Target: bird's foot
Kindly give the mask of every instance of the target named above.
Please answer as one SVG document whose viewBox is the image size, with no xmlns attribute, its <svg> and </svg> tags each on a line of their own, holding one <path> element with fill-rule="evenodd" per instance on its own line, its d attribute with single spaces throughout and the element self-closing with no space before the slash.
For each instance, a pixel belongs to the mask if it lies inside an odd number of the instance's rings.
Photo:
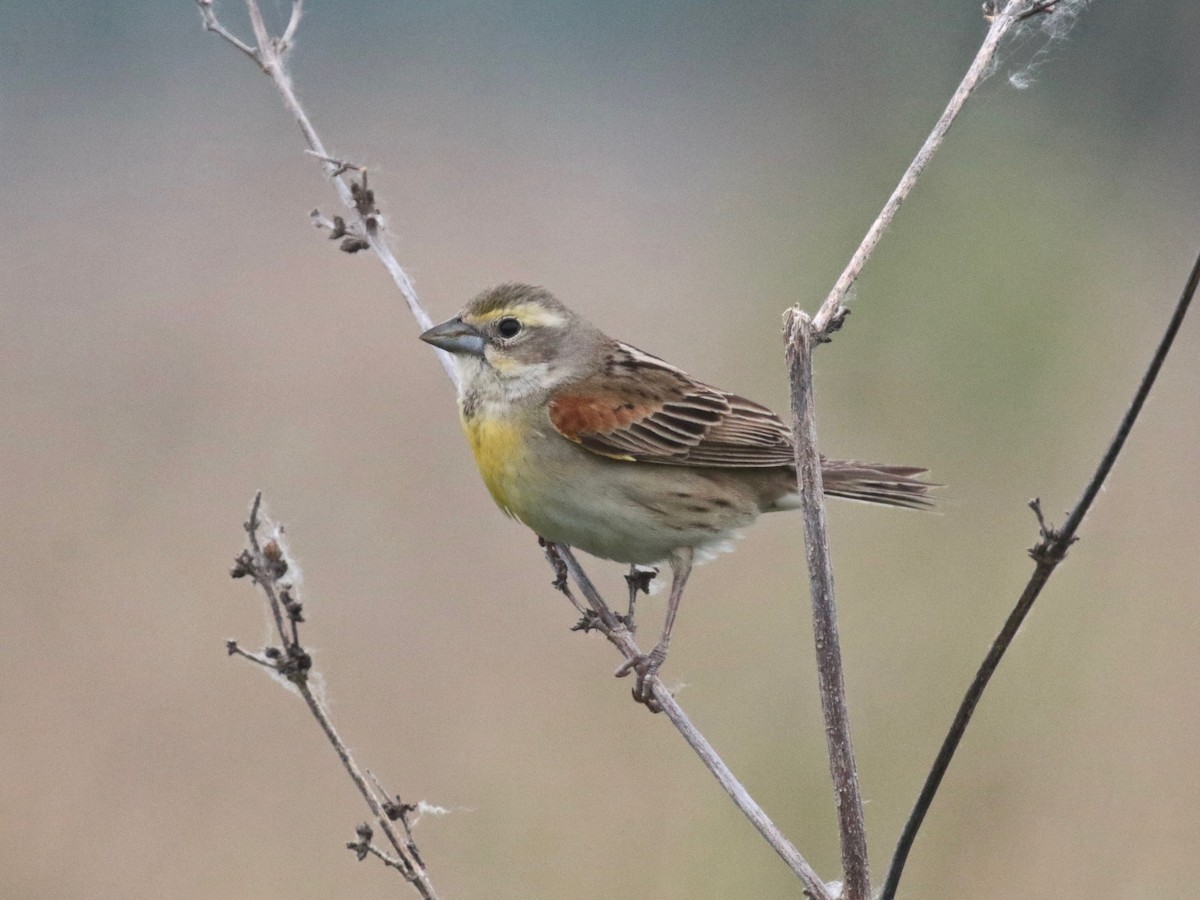
<svg viewBox="0 0 1200 900">
<path fill-rule="evenodd" d="M 662 707 L 654 696 L 652 682 L 665 661 L 667 653 L 666 647 L 660 643 L 648 654 L 639 654 L 626 660 L 614 673 L 616 677 L 625 677 L 634 672 L 637 677 L 632 692 L 633 697 L 636 702 L 646 705 L 650 711 L 656 713 L 661 712 Z"/>
</svg>

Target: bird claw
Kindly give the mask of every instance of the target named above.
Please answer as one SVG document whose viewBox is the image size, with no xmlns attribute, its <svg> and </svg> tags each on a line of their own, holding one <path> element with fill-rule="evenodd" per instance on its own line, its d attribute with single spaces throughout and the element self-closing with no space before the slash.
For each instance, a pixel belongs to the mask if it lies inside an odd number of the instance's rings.
<svg viewBox="0 0 1200 900">
<path fill-rule="evenodd" d="M 613 674 L 620 679 L 636 672 L 637 678 L 632 690 L 632 696 L 636 702 L 646 705 L 651 712 L 657 713 L 662 711 L 662 707 L 654 695 L 652 682 L 666 658 L 666 649 L 659 644 L 648 654 L 639 654 L 627 659 Z"/>
</svg>

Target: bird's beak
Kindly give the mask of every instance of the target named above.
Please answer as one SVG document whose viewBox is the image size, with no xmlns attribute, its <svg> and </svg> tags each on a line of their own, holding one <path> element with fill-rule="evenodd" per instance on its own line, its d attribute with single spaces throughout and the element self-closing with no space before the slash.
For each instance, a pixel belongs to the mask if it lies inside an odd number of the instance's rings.
<svg viewBox="0 0 1200 900">
<path fill-rule="evenodd" d="M 484 338 L 475 328 L 456 317 L 433 327 L 420 335 L 420 339 L 440 349 L 456 354 L 472 355 L 482 357 L 484 353 Z"/>
</svg>

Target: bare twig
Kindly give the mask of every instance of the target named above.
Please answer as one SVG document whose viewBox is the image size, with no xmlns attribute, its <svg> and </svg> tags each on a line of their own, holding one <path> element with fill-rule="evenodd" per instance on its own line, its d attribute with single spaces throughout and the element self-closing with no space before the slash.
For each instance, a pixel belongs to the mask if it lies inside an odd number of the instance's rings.
<svg viewBox="0 0 1200 900">
<path fill-rule="evenodd" d="M 816 657 L 830 768 L 834 786 L 847 900 L 870 900 L 869 871 L 864 819 L 846 703 L 823 490 L 820 458 L 816 443 L 811 355 L 814 344 L 813 324 L 804 313 L 792 308 L 785 319 L 786 351 L 790 379 L 795 461 L 805 526 L 805 541 L 811 593 Z"/>
<path fill-rule="evenodd" d="M 413 824 L 409 818 L 412 813 L 419 811 L 426 806 L 422 803 L 412 804 L 402 802 L 399 796 L 389 797 L 388 793 L 383 787 L 374 773 L 368 773 L 377 795 L 384 798 L 381 806 L 390 821 L 400 823 L 404 830 L 406 838 L 405 846 L 414 861 L 420 865 L 424 864 L 414 839 L 412 831 Z"/>
<path fill-rule="evenodd" d="M 360 861 L 368 855 L 372 855 L 381 860 L 386 866 L 403 871 L 403 866 L 401 862 L 380 850 L 377 846 L 369 842 L 370 838 L 368 837 L 355 842 L 347 842 L 346 847 L 356 852 Z"/>
<path fill-rule="evenodd" d="M 325 173 L 332 181 L 342 201 L 355 221 L 357 231 L 387 269 L 421 330 L 426 330 L 434 324 L 420 301 L 412 281 L 396 259 L 388 243 L 378 213 L 363 214 L 344 171 L 339 172 L 336 157 L 329 153 L 298 99 L 285 66 L 287 54 L 293 45 L 300 14 L 301 0 L 294 0 L 292 15 L 281 39 L 271 39 L 256 0 L 246 0 L 258 47 L 251 47 L 234 36 L 220 24 L 213 10 L 213 0 L 197 0 L 206 29 L 216 33 L 253 59 L 275 84 L 288 110 L 296 120 L 310 149 L 321 161 Z M 448 377 L 457 385 L 457 375 L 450 354 L 438 349 L 437 354 Z"/>
<path fill-rule="evenodd" d="M 228 640 L 226 644 L 227 651 L 229 655 L 236 655 L 269 669 L 273 671 L 277 671 L 277 667 L 276 662 L 262 654 L 247 651 L 243 648 L 234 640 Z"/>
<path fill-rule="evenodd" d="M 302 17 L 302 12 L 303 0 L 294 0 L 290 17 L 287 25 L 283 33 L 277 42 L 280 52 L 286 54 L 293 46 L 295 35 Z"/>
<path fill-rule="evenodd" d="M 323 155 L 311 150 L 306 150 L 305 153 L 324 162 L 332 164 L 334 168 L 331 174 L 334 178 L 352 170 L 357 172 L 365 177 L 368 170 L 365 166 L 359 165 L 350 161 Z"/>
<path fill-rule="evenodd" d="M 902 832 L 893 856 L 880 900 L 893 900 L 911 847 L 982 695 L 1002 658 L 1036 599 L 1076 538 L 1076 533 L 1116 461 L 1170 350 L 1200 281 L 1200 260 L 1198 256 L 1172 316 L 1130 405 L 1098 466 L 1060 530 L 1046 525 L 1038 499 L 1029 503 L 1038 519 L 1039 541 L 1029 552 L 1036 565 L 1026 586 L 993 643 L 964 697 Z"/>
<path fill-rule="evenodd" d="M 255 49 L 242 41 L 226 29 L 218 20 L 212 7 L 214 0 L 197 0 L 201 13 L 204 26 L 207 30 L 217 35 L 245 54 L 257 64 L 261 62 Z"/>
<path fill-rule="evenodd" d="M 656 675 L 650 680 L 656 710 L 665 714 L 743 814 L 802 882 L 806 894 L 815 900 L 832 900 L 836 897 L 807 862 L 744 788 L 700 732 L 696 729 L 671 693 Z M 548 560 L 556 572 L 555 587 L 564 592 L 578 608 L 580 604 L 571 594 L 563 576 L 568 572 L 588 603 L 593 625 L 629 660 L 641 653 L 623 619 L 610 609 L 580 565 L 569 547 L 542 541 Z"/>
<path fill-rule="evenodd" d="M 299 641 L 298 626 L 303 619 L 296 586 L 289 577 L 291 567 L 280 529 L 276 529 L 266 541 L 260 541 L 259 531 L 267 528 L 261 517 L 262 496 L 260 491 L 255 497 L 245 526 L 250 546 L 239 555 L 231 572 L 232 577 L 250 577 L 266 595 L 282 647 L 269 647 L 260 653 L 247 652 L 234 641 L 227 641 L 227 651 L 270 669 L 294 686 L 317 721 L 395 852 L 392 856 L 370 846 L 370 826 L 359 827 L 359 842 L 348 846 L 363 850 L 360 859 L 371 852 L 399 871 L 424 900 L 436 900 L 436 893 L 413 840 L 404 808 L 373 789 L 335 729 L 327 711 L 310 686 L 312 659 Z M 392 823 L 399 817 L 406 837 L 401 838 Z"/>
<path fill-rule="evenodd" d="M 818 341 L 824 340 L 828 333 L 840 327 L 848 311 L 845 302 L 848 294 L 899 208 L 916 184 L 922 172 L 941 145 L 948 131 L 972 93 L 990 72 L 997 49 L 1004 38 L 1018 22 L 1032 12 L 1030 0 L 1009 0 L 1002 11 L 995 15 L 984 41 L 946 108 L 869 229 L 838 280 L 812 320 L 812 329 Z"/>
</svg>

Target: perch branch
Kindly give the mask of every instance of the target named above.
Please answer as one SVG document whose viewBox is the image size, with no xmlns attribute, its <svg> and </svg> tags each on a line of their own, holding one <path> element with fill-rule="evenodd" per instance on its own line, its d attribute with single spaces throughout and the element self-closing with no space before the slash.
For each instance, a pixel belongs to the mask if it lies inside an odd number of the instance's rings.
<svg viewBox="0 0 1200 900">
<path fill-rule="evenodd" d="M 674 697 L 656 674 L 651 681 L 656 709 L 665 714 L 743 814 L 796 875 L 804 886 L 805 893 L 814 900 L 834 900 L 835 896 L 807 862 L 744 788 L 702 734 L 691 722 Z M 598 629 L 628 660 L 640 655 L 640 650 L 623 619 L 613 612 L 584 571 L 568 546 L 542 542 L 548 560 L 556 572 L 555 587 L 564 593 L 578 609 L 581 605 L 571 592 L 566 579 L 567 573 L 575 582 L 587 602 L 584 630 Z"/>
<path fill-rule="evenodd" d="M 1044 520 L 1039 501 L 1035 499 L 1030 504 L 1038 520 L 1040 540 L 1029 552 L 1036 565 L 1026 586 L 993 643 L 965 695 L 901 834 L 891 862 L 880 900 L 893 900 L 911 847 L 983 693 L 1006 651 L 1038 596 L 1076 538 L 1076 533 L 1116 461 L 1170 350 L 1200 281 L 1200 260 L 1198 256 L 1171 318 L 1131 403 L 1098 466 L 1061 529 L 1050 528 Z"/>
<path fill-rule="evenodd" d="M 245 526 L 249 547 L 240 554 L 231 573 L 234 578 L 250 577 L 266 596 L 282 647 L 268 647 L 261 653 L 248 652 L 232 640 L 227 642 L 227 651 L 270 669 L 288 681 L 301 695 L 395 852 L 393 856 L 371 848 L 359 854 L 361 860 L 369 851 L 399 871 L 424 900 L 436 900 L 436 893 L 415 845 L 405 816 L 407 808 L 377 795 L 336 730 L 327 711 L 312 689 L 310 682 L 312 658 L 299 641 L 298 626 L 303 621 L 302 606 L 297 597 L 297 588 L 288 575 L 292 567 L 282 540 L 282 529 L 275 529 L 264 543 L 259 537 L 260 529 L 267 527 L 261 518 L 262 496 L 260 491 L 255 497 Z M 369 826 L 359 826 L 359 843 L 349 845 L 352 849 L 371 843 Z M 405 839 L 401 838 L 392 823 L 399 818 L 405 831 Z M 369 832 L 364 839 L 363 828 Z"/>
<path fill-rule="evenodd" d="M 295 2 L 284 37 L 277 41 L 270 38 L 255 0 L 246 0 L 258 45 L 256 49 L 239 40 L 221 25 L 212 8 L 212 0 L 197 0 L 206 27 L 252 58 L 273 81 L 299 125 L 312 155 L 319 160 L 351 214 L 354 234 L 362 237 L 385 265 L 421 328 L 428 329 L 433 323 L 418 300 L 411 283 L 388 246 L 371 198 L 365 205 L 361 199 L 366 192 L 365 175 L 362 182 L 346 181 L 345 174 L 362 168 L 330 155 L 296 96 L 284 65 L 299 21 L 299 0 Z M 813 870 L 746 791 L 656 677 L 653 689 L 657 704 L 748 819 L 803 883 L 806 893 L 815 900 L 832 900 L 834 896 Z M 606 605 L 568 548 L 547 546 L 547 556 L 553 565 L 569 570 L 588 602 L 586 607 L 572 595 L 562 573 L 556 583 L 583 615 L 578 628 L 600 627 L 627 659 L 639 652 L 627 627 Z M 340 231 L 337 236 L 350 232 L 340 217 L 328 218 L 314 212 L 313 219 L 318 226 Z M 448 353 L 437 351 L 448 377 L 457 386 L 457 375 Z"/>
</svg>

